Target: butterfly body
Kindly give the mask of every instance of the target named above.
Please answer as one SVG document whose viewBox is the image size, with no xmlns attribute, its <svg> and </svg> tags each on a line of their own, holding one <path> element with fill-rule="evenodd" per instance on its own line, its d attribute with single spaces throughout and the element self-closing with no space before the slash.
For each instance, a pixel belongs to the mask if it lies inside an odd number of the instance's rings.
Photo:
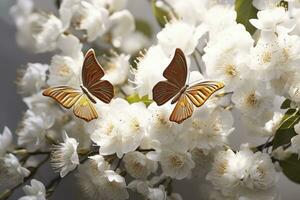
<svg viewBox="0 0 300 200">
<path fill-rule="evenodd" d="M 179 93 L 175 96 L 171 102 L 171 104 L 173 104 L 177 102 L 182 94 L 184 94 L 189 86 L 190 85 L 184 85 L 186 86 L 182 88 Z"/>
<path fill-rule="evenodd" d="M 85 89 L 83 85 L 80 85 L 80 87 L 82 90 L 82 91 L 89 99 L 91 101 L 95 104 L 96 103 L 96 99 L 95 101 L 94 99 L 90 94 L 86 88 Z"/>
<path fill-rule="evenodd" d="M 109 81 L 100 79 L 104 76 L 104 70 L 98 62 L 96 58 L 94 50 L 90 49 L 86 54 L 82 70 L 82 80 L 83 84 L 79 86 L 82 89 L 77 89 L 67 86 L 63 86 L 51 87 L 45 90 L 43 93 L 44 96 L 48 96 L 54 99 L 64 107 L 68 109 L 73 107 L 73 111 L 74 115 L 88 122 L 99 117 L 93 104 L 96 104 L 94 97 L 100 100 L 105 103 L 109 103 L 114 96 L 114 92 L 113 85 Z"/>
<path fill-rule="evenodd" d="M 176 49 L 175 54 L 171 62 L 162 75 L 168 80 L 161 81 L 156 84 L 153 89 L 153 99 L 159 107 L 172 99 L 171 104 L 176 104 L 174 109 L 170 116 L 169 120 L 180 124 L 181 123 L 188 118 L 192 116 L 194 109 L 193 105 L 199 107 L 204 104 L 209 97 L 214 93 L 225 86 L 223 83 L 215 81 L 205 81 L 190 85 L 186 83 L 188 73 L 186 60 L 184 54 L 181 49 Z"/>
</svg>

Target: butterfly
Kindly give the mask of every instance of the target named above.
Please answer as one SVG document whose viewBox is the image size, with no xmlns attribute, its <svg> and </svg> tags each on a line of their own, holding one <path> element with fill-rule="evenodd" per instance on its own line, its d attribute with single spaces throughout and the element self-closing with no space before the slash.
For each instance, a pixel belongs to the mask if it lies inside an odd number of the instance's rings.
<svg viewBox="0 0 300 200">
<path fill-rule="evenodd" d="M 95 53 L 93 49 L 90 49 L 86 54 L 84 60 L 82 70 L 82 85 L 79 87 L 82 89 L 77 89 L 67 86 L 63 86 L 51 87 L 47 89 L 43 92 L 43 95 L 50 97 L 54 99 L 65 108 L 69 109 L 73 107 L 73 111 L 74 115 L 88 122 L 99 117 L 93 104 L 97 104 L 96 103 L 95 97 L 105 103 L 109 103 L 114 95 L 114 90 L 113 86 L 109 81 L 105 80 L 101 80 L 105 73 L 103 69 L 96 59 Z"/>
<path fill-rule="evenodd" d="M 176 104 L 174 109 L 171 114 L 169 118 L 170 121 L 175 122 L 179 124 L 188 118 L 192 116 L 194 109 L 193 103 L 197 107 L 203 105 L 212 94 L 224 87 L 224 83 L 213 81 L 205 81 L 193 84 L 190 86 L 186 84 L 188 72 L 186 59 L 184 54 L 181 49 L 176 49 L 174 56 L 170 63 L 163 73 L 163 76 L 168 80 L 161 81 L 156 84 L 152 90 L 153 94 L 153 99 L 159 107 L 172 99 L 171 104 Z"/>
</svg>

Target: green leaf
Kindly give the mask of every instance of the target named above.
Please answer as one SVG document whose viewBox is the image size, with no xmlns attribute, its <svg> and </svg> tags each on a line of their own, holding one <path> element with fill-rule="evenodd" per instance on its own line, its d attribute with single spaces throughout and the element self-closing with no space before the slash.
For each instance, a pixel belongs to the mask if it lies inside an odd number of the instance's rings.
<svg viewBox="0 0 300 200">
<path fill-rule="evenodd" d="M 256 30 L 256 28 L 248 21 L 253 18 L 257 18 L 257 14 L 258 10 L 252 5 L 252 0 L 236 0 L 235 3 L 235 9 L 237 13 L 237 22 L 243 24 L 248 32 L 251 34 L 253 34 Z"/>
<path fill-rule="evenodd" d="M 286 109 L 290 108 L 291 102 L 291 100 L 287 99 L 282 103 L 280 108 L 282 109 Z"/>
<path fill-rule="evenodd" d="M 170 11 L 168 11 L 163 5 L 162 7 L 163 3 L 164 2 L 159 2 L 162 4 L 158 4 L 156 0 L 152 0 L 151 3 L 152 11 L 157 21 L 161 27 L 164 27 L 167 21 L 171 20 Z"/>
<path fill-rule="evenodd" d="M 299 112 L 295 109 L 289 109 L 285 114 L 279 127 L 275 134 L 273 142 L 273 150 L 283 145 L 290 143 L 291 138 L 298 134 L 294 131 L 294 125 L 298 123 L 300 120 L 300 116 Z"/>
<path fill-rule="evenodd" d="M 136 19 L 135 22 L 136 30 L 142 33 L 146 36 L 150 38 L 152 37 L 153 31 L 152 33 L 152 28 L 151 26 L 147 21 L 139 19 Z"/>
<path fill-rule="evenodd" d="M 282 172 L 292 181 L 300 184 L 300 161 L 297 154 L 294 154 L 285 160 L 279 161 L 279 163 L 282 169 Z"/>
<path fill-rule="evenodd" d="M 148 106 L 154 101 L 150 99 L 149 100 L 148 95 L 141 97 L 137 94 L 132 94 L 134 95 L 131 95 L 126 98 L 127 100 L 130 104 L 139 102 L 143 102 L 146 106 Z"/>
</svg>

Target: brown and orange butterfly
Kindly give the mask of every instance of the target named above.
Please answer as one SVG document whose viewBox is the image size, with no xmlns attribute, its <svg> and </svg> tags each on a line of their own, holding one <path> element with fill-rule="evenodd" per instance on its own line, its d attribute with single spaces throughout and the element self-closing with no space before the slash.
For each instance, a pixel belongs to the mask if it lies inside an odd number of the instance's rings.
<svg viewBox="0 0 300 200">
<path fill-rule="evenodd" d="M 67 86 L 63 86 L 51 87 L 45 90 L 43 93 L 44 96 L 48 96 L 54 99 L 64 107 L 68 109 L 73 107 L 73 111 L 74 115 L 88 122 L 98 117 L 98 115 L 93 104 L 97 103 L 94 97 L 95 97 L 105 103 L 109 103 L 114 95 L 114 90 L 113 86 L 109 81 L 100 79 L 104 76 L 104 70 L 98 62 L 96 58 L 94 50 L 92 48 L 86 53 L 82 69 L 82 85 L 79 87 L 82 89 L 77 89 Z"/>
<path fill-rule="evenodd" d="M 211 95 L 220 89 L 224 87 L 224 83 L 213 81 L 205 81 L 194 84 L 190 86 L 186 84 L 188 72 L 186 60 L 184 54 L 181 49 L 176 49 L 175 54 L 172 60 L 162 75 L 168 80 L 161 81 L 156 84 L 153 89 L 153 100 L 160 106 L 172 99 L 171 104 L 177 103 L 173 111 L 170 116 L 169 120 L 180 124 L 186 119 L 192 116 L 194 110 L 193 103 L 197 108 L 204 104 Z"/>
</svg>

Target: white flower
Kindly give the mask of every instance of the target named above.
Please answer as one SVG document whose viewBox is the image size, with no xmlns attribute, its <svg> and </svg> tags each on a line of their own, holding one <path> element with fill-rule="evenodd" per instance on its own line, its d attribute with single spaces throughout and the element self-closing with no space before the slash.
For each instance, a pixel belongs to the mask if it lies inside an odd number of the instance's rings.
<svg viewBox="0 0 300 200">
<path fill-rule="evenodd" d="M 11 7 L 10 12 L 10 13 L 13 17 L 15 21 L 17 27 L 23 26 L 22 25 L 28 16 L 32 13 L 34 6 L 34 4 L 32 0 L 17 0 L 16 4 Z"/>
<path fill-rule="evenodd" d="M 209 31 L 209 35 L 210 39 L 214 39 L 219 37 L 221 32 L 226 29 L 237 24 L 236 19 L 237 14 L 233 6 L 232 6 L 215 5 L 208 10 L 206 15 L 204 17 L 204 22 L 207 26 Z M 214 17 L 217 16 L 219 17 Z"/>
<path fill-rule="evenodd" d="M 226 91 L 233 91 L 243 80 L 243 78 L 247 77 L 249 73 L 248 64 L 250 61 L 250 50 L 254 42 L 251 36 L 245 29 L 242 25 L 235 25 L 230 27 L 229 27 L 219 33 L 219 37 L 217 37 L 213 40 L 210 40 L 207 45 L 204 49 L 205 53 L 203 57 L 203 60 L 205 63 L 207 75 L 211 78 L 223 81 L 226 87 L 225 88 Z"/>
<path fill-rule="evenodd" d="M 164 52 L 161 47 L 157 45 L 158 46 L 154 46 L 150 47 L 144 56 L 138 59 L 137 70 L 134 70 L 134 73 L 135 77 L 133 82 L 136 84 L 136 88 L 140 97 L 147 95 L 151 98 L 152 98 L 152 89 L 156 83 L 163 79 L 163 72 L 168 65 L 171 59 Z M 175 55 L 173 51 L 171 56 Z"/>
<path fill-rule="evenodd" d="M 273 157 L 278 160 L 284 160 L 290 157 L 293 152 L 294 149 L 295 151 L 295 148 L 291 147 L 293 148 L 290 148 L 284 149 L 283 146 L 281 146 L 272 151 L 272 157 Z"/>
<path fill-rule="evenodd" d="M 18 29 L 17 34 L 17 42 L 20 46 L 36 53 L 41 53 L 54 50 L 56 47 L 56 42 L 59 36 L 63 31 L 62 26 L 62 22 L 55 16 L 51 14 L 41 13 L 32 13 L 22 21 L 22 23 L 16 28 Z"/>
<path fill-rule="evenodd" d="M 49 67 L 49 66 L 45 64 L 35 63 L 28 63 L 28 64 L 27 68 L 25 72 L 23 72 L 22 76 L 18 81 L 18 85 L 20 89 L 20 92 L 25 94 L 26 95 L 34 94 L 35 93 L 39 91 L 44 87 L 46 86 L 46 73 Z"/>
<path fill-rule="evenodd" d="M 208 173 L 207 177 L 217 189 L 221 190 L 223 194 L 230 194 L 233 192 L 237 192 L 239 197 L 243 195 L 243 190 L 253 189 L 258 190 L 266 190 L 272 188 L 276 182 L 277 178 L 274 165 L 273 165 L 269 155 L 259 152 L 254 153 L 247 148 L 243 147 L 239 152 L 235 153 L 229 149 L 226 151 L 221 151 L 216 155 L 215 160 L 213 164 L 212 170 Z"/>
<path fill-rule="evenodd" d="M 49 129 L 54 125 L 55 119 L 53 115 L 49 115 L 48 111 L 41 108 L 36 108 L 38 109 L 27 110 L 24 116 L 23 124 L 22 128 L 18 131 L 18 145 L 23 146 L 25 146 L 29 151 L 42 150 L 43 150 L 48 146 L 46 136 L 50 130 Z"/>
<path fill-rule="evenodd" d="M 279 33 L 279 32 L 284 30 L 288 32 L 290 32 L 295 26 L 295 22 L 291 21 L 288 14 L 283 7 L 276 7 L 276 8 L 259 11 L 257 14 L 258 19 L 250 19 L 250 23 L 258 29 L 264 31 L 268 31 L 275 32 Z"/>
<path fill-rule="evenodd" d="M 78 88 L 79 81 L 79 77 L 82 64 L 81 62 L 76 62 L 73 58 L 66 56 L 54 55 L 56 56 L 53 56 L 51 61 L 51 65 L 49 69 L 49 78 L 47 82 L 50 86 L 64 85 L 73 86 L 77 86 Z"/>
<path fill-rule="evenodd" d="M 23 187 L 24 193 L 25 191 L 26 196 L 19 198 L 19 200 L 46 200 L 46 191 L 45 187 L 43 183 L 34 179 L 32 179 L 31 182 L 31 186 L 27 185 Z"/>
<path fill-rule="evenodd" d="M 148 141 L 147 141 L 150 148 L 160 149 L 161 148 L 167 148 L 179 151 L 183 151 L 187 150 L 189 140 L 186 140 L 186 135 L 182 125 L 176 125 L 168 119 L 172 111 L 173 107 L 170 103 L 162 106 L 157 106 L 157 103 L 153 103 L 147 108 L 151 111 L 152 117 L 151 115 L 150 122 L 147 137 Z"/>
<path fill-rule="evenodd" d="M 282 0 L 254 0 L 253 3 L 253 4 L 257 9 L 261 10 L 265 10 L 265 9 L 277 7 L 278 3 Z"/>
<path fill-rule="evenodd" d="M 227 143 L 227 138 L 234 129 L 233 124 L 233 118 L 231 112 L 227 110 L 219 109 L 212 110 L 204 106 L 200 111 L 200 109 L 196 111 L 190 121 L 185 124 L 184 125 L 187 132 L 188 136 L 186 136 L 190 142 L 189 144 L 194 147 L 197 147 L 204 150 L 210 150 L 217 147 L 221 147 Z"/>
<path fill-rule="evenodd" d="M 60 172 L 60 175 L 62 178 L 75 169 L 79 163 L 79 158 L 77 152 L 77 148 L 79 143 L 73 138 L 69 138 L 67 134 L 65 132 L 64 134 L 64 142 L 59 144 L 60 145 L 55 145 L 55 146 L 52 153 L 51 163 L 54 169 Z"/>
<path fill-rule="evenodd" d="M 266 88 L 266 86 L 264 82 L 253 81 L 252 79 L 248 80 L 245 80 L 244 83 L 239 86 L 236 90 L 232 96 L 232 100 L 236 107 L 243 114 L 253 119 L 261 119 L 262 121 L 267 120 L 273 116 L 272 110 L 274 98 L 272 92 Z M 249 85 L 249 81 L 253 83 Z"/>
<path fill-rule="evenodd" d="M 145 179 L 149 176 L 151 172 L 155 172 L 157 168 L 157 166 L 156 162 L 149 160 L 143 153 L 137 152 L 130 152 L 124 156 L 124 162 L 126 170 L 132 177 L 139 179 Z"/>
<path fill-rule="evenodd" d="M 117 55 L 117 54 L 112 57 L 110 57 L 108 62 L 106 64 L 106 69 L 105 71 L 106 73 L 103 79 L 108 80 L 114 85 L 119 85 L 125 83 L 128 79 L 129 69 L 130 65 L 129 64 L 129 60 L 130 56 L 128 55 L 123 54 Z"/>
<path fill-rule="evenodd" d="M 265 190 L 271 188 L 276 184 L 277 180 L 276 171 L 271 159 L 269 155 L 264 153 L 258 152 L 253 155 L 253 160 L 249 167 L 249 175 L 245 181 L 248 188 L 254 189 Z"/>
<path fill-rule="evenodd" d="M 85 194 L 91 199 L 108 200 L 106 199 L 115 200 L 124 200 L 129 198 L 129 195 L 127 191 L 124 177 L 121 176 L 115 172 L 111 170 L 99 171 L 97 167 L 94 162 L 89 162 L 79 166 L 79 172 L 78 176 L 79 178 L 80 184 Z"/>
<path fill-rule="evenodd" d="M 91 163 L 96 165 L 98 170 L 100 171 L 98 172 L 104 172 L 104 171 L 109 169 L 109 165 L 110 166 L 108 162 L 106 162 L 104 157 L 100 155 L 97 155 L 89 157 L 94 163 Z"/>
<path fill-rule="evenodd" d="M 197 27 L 186 23 L 182 21 L 177 21 L 177 20 L 166 24 L 162 31 L 157 34 L 158 43 L 162 48 L 165 52 L 166 54 L 170 54 L 174 52 L 176 48 L 180 48 L 187 55 L 188 55 L 192 54 L 198 44 L 200 38 L 204 35 L 207 30 L 205 26 L 203 25 L 197 26 Z"/>
<path fill-rule="evenodd" d="M 197 1 L 199 0 L 183 0 L 185 1 L 179 0 L 167 0 L 168 3 L 174 8 L 175 12 L 178 16 L 181 19 L 185 22 L 189 23 L 194 25 L 200 23 L 203 19 L 207 11 L 208 7 L 208 5 L 207 5 L 209 1 L 207 0 Z"/>
<path fill-rule="evenodd" d="M 82 1 L 78 0 L 63 0 L 59 10 L 60 16 L 62 20 L 64 28 L 67 29 L 71 25 L 80 30 L 87 30 L 87 37 L 89 42 L 93 41 L 100 36 L 107 30 L 108 22 L 108 12 L 102 5 L 101 1 L 91 0 L 86 0 Z"/>
<path fill-rule="evenodd" d="M 16 157 L 12 154 L 6 154 L 5 156 L 0 158 L 0 185 L 1 187 L 4 186 L 4 188 L 9 188 L 13 186 L 15 186 L 19 183 L 22 182 L 25 177 L 29 176 L 30 172 L 30 171 L 20 165 L 18 158 Z"/>
<path fill-rule="evenodd" d="M 9 128 L 5 126 L 3 131 L 1 135 L 0 133 L 0 157 L 4 156 L 4 155 L 12 144 L 13 139 L 12 134 Z"/>
<path fill-rule="evenodd" d="M 110 22 L 110 31 L 112 38 L 112 44 L 116 47 L 120 47 L 125 38 L 135 30 L 135 23 L 133 15 L 127 10 L 123 10 L 112 14 L 109 18 Z"/>
<path fill-rule="evenodd" d="M 107 170 L 104 172 L 103 179 L 104 179 L 103 189 L 105 191 L 103 195 L 105 197 L 106 195 L 106 198 L 102 198 L 104 199 L 121 200 L 128 199 L 129 197 L 129 195 L 126 188 L 126 183 L 124 177 L 121 176 L 115 172 L 111 170 Z"/>
<path fill-rule="evenodd" d="M 158 158 L 160 162 L 163 172 L 166 176 L 180 180 L 188 177 L 191 175 L 191 171 L 195 166 L 195 164 L 191 158 L 191 154 L 187 152 L 176 152 L 168 150 L 161 150 L 163 151 L 159 152 Z"/>
<path fill-rule="evenodd" d="M 126 36 L 121 44 L 120 48 L 123 52 L 131 55 L 135 54 L 141 50 L 149 46 L 150 42 L 150 39 L 142 33 L 137 31 L 134 32 Z"/>
<path fill-rule="evenodd" d="M 76 118 L 78 117 L 73 117 L 73 118 L 71 121 L 64 125 L 63 130 L 65 130 L 68 134 L 68 136 L 73 138 L 77 140 L 79 142 L 78 149 L 81 150 L 86 150 L 90 149 L 91 143 L 91 141 L 88 133 L 85 128 L 85 123 L 83 120 L 79 119 Z"/>
<path fill-rule="evenodd" d="M 110 103 L 107 113 L 103 113 L 103 117 L 98 121 L 94 121 L 97 123 L 97 127 L 92 131 L 91 138 L 93 142 L 100 146 L 100 154 L 104 155 L 108 155 L 116 153 L 119 158 L 124 154 L 135 150 L 141 143 L 145 135 L 148 124 L 150 114 L 143 103 L 136 103 L 129 105 L 129 103 L 123 99 L 117 98 Z"/>
<path fill-rule="evenodd" d="M 61 49 L 61 54 L 53 56 L 51 60 L 51 64 L 49 68 L 49 77 L 47 83 L 52 86 L 65 85 L 77 87 L 80 83 L 80 75 L 84 58 L 83 54 L 81 50 L 82 46 L 78 38 L 72 35 L 61 35 L 57 42 L 57 46 L 60 51 Z"/>
<path fill-rule="evenodd" d="M 65 35 L 66 34 L 62 34 L 58 39 L 57 44 L 57 48 L 61 51 L 61 55 L 70 57 L 77 61 L 83 61 L 84 57 L 83 53 L 82 52 L 82 48 L 83 44 L 81 44 L 80 40 L 75 36 L 71 34 Z"/>
<path fill-rule="evenodd" d="M 142 195 L 145 199 L 150 200 L 166 200 L 166 194 L 167 196 L 165 189 L 163 185 L 161 185 L 158 187 L 156 187 L 150 186 L 150 183 L 141 181 L 139 180 L 133 180 L 128 186 L 128 188 Z"/>
</svg>

